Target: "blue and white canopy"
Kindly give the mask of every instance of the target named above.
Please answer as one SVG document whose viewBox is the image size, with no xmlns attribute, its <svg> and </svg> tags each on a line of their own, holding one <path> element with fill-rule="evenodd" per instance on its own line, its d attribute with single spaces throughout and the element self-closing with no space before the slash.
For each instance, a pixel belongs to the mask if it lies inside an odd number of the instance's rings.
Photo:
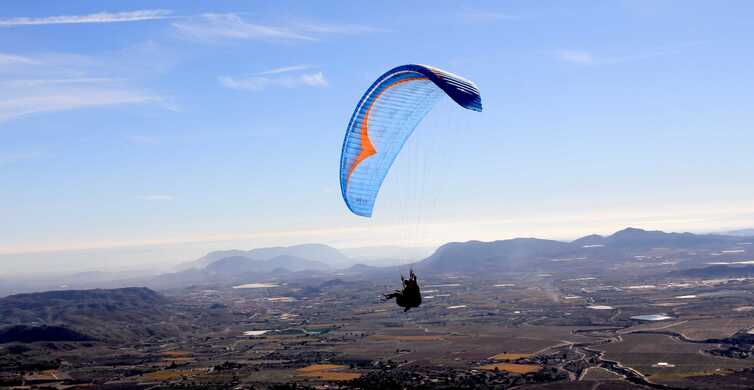
<svg viewBox="0 0 754 390">
<path fill-rule="evenodd" d="M 404 65 L 395 68 L 380 76 L 365 93 L 357 105 L 349 123 L 342 149 L 340 168 L 340 179 L 342 195 L 349 209 L 358 216 L 371 217 L 375 201 L 381 186 L 393 162 L 412 132 L 442 96 L 446 95 L 462 107 L 475 111 L 482 111 L 480 92 L 474 83 L 454 74 L 426 65 Z"/>
</svg>

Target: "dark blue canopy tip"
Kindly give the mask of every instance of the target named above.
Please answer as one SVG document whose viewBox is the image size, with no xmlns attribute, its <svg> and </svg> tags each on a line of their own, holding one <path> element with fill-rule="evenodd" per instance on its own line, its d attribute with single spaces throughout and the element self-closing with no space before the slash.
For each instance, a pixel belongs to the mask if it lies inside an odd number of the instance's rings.
<svg viewBox="0 0 754 390">
<path fill-rule="evenodd" d="M 391 74 L 398 71 L 406 70 L 410 70 L 418 72 L 424 75 L 447 94 L 453 100 L 461 106 L 467 109 L 480 112 L 482 111 L 482 104 L 480 92 L 477 86 L 472 82 L 459 76 L 432 66 L 416 64 L 410 64 L 397 67 L 385 74 Z"/>
</svg>

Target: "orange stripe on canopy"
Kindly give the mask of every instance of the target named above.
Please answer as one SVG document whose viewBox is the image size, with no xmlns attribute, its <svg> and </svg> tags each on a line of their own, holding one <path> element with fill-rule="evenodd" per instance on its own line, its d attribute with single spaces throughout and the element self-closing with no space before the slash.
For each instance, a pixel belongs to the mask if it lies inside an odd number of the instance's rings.
<svg viewBox="0 0 754 390">
<path fill-rule="evenodd" d="M 360 128 L 361 138 L 361 146 L 362 150 L 353 162 L 349 170 L 346 182 L 346 186 L 350 182 L 350 178 L 353 173 L 359 164 L 367 158 L 377 153 L 377 151 L 369 138 L 368 127 L 369 114 L 374 105 L 383 93 L 392 88 L 407 82 L 422 80 L 426 80 L 428 78 L 421 76 L 419 77 L 413 77 L 397 80 L 386 86 L 371 102 L 366 112 Z"/>
</svg>

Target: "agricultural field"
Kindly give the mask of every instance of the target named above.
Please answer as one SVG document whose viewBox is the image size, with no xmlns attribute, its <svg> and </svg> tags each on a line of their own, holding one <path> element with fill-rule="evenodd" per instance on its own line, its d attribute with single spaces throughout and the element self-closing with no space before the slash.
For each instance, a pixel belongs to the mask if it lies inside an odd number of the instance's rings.
<svg viewBox="0 0 754 390">
<path fill-rule="evenodd" d="M 694 343 L 685 342 L 671 336 L 656 334 L 629 334 L 621 337 L 621 341 L 604 345 L 599 348 L 604 352 L 604 359 L 615 361 L 626 367 L 636 370 L 653 382 L 674 385 L 690 386 L 687 382 L 690 377 L 728 374 L 734 371 L 754 367 L 754 362 L 745 360 L 724 358 L 707 354 L 704 350 L 718 347 L 714 344 Z"/>
</svg>

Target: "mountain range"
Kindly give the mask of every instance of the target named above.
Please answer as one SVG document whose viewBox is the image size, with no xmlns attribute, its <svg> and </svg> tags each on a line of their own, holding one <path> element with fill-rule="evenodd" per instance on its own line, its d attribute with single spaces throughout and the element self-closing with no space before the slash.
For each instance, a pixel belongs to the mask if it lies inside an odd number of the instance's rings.
<svg viewBox="0 0 754 390">
<path fill-rule="evenodd" d="M 230 258 L 244 258 L 259 261 L 268 261 L 278 258 L 283 261 L 287 257 L 289 262 L 294 258 L 323 263 L 333 267 L 345 267 L 351 264 L 351 260 L 337 249 L 323 244 L 302 244 L 285 247 L 277 247 L 259 248 L 245 251 L 243 250 L 228 250 L 211 252 L 204 256 L 198 259 L 178 266 L 177 270 L 184 270 L 194 268 L 201 269 L 220 260 Z"/>
<path fill-rule="evenodd" d="M 597 272 L 606 271 L 618 267 L 637 264 L 637 259 L 643 259 L 653 253 L 658 259 L 678 251 L 706 250 L 710 252 L 718 251 L 717 256 L 730 257 L 746 253 L 748 246 L 741 245 L 747 240 L 741 237 L 709 234 L 670 233 L 632 228 L 627 228 L 608 236 L 590 235 L 568 242 L 530 238 L 520 238 L 488 242 L 472 241 L 460 243 L 449 243 L 442 246 L 428 258 L 413 265 L 416 269 L 425 271 L 470 273 L 481 272 L 489 273 L 512 272 Z M 675 264 L 665 264 L 690 267 L 703 265 L 711 260 L 706 256 L 685 256 Z"/>
<path fill-rule="evenodd" d="M 345 269 L 337 264 L 348 264 L 350 259 L 337 249 L 319 244 L 310 244 L 287 247 L 264 248 L 247 251 L 225 251 L 213 252 L 190 263 L 190 269 L 161 277 L 161 281 L 201 283 L 210 281 L 214 283 L 242 282 L 255 279 L 277 280 L 302 276 L 339 273 L 345 276 L 397 273 L 410 267 L 425 273 L 476 273 L 493 274 L 502 273 L 603 272 L 617 267 L 632 268 L 640 257 L 652 252 L 690 251 L 700 249 L 737 253 L 746 252 L 739 244 L 743 241 L 743 237 L 709 234 L 675 233 L 628 228 L 607 236 L 589 235 L 570 242 L 533 238 L 519 238 L 489 242 L 475 241 L 449 243 L 442 246 L 425 259 L 407 265 L 383 267 L 375 267 L 358 264 Z M 685 259 L 681 268 L 705 265 L 701 257 Z"/>
<path fill-rule="evenodd" d="M 259 260 L 252 258 L 241 256 L 234 256 L 222 258 L 207 265 L 204 269 L 216 273 L 229 275 L 248 272 L 256 272 L 260 273 L 278 271 L 298 271 L 313 270 L 324 271 L 332 269 L 329 265 L 321 261 L 314 260 L 288 255 L 281 255 L 265 260 Z"/>
<path fill-rule="evenodd" d="M 81 276 L 55 284 L 53 288 L 119 287 L 141 285 L 157 289 L 181 288 L 192 285 L 207 285 L 224 286 L 259 281 L 274 281 L 332 277 L 363 278 L 393 276 L 412 268 L 424 274 L 457 273 L 490 275 L 510 273 L 543 274 L 605 274 L 618 270 L 632 274 L 647 274 L 705 267 L 717 262 L 734 263 L 753 259 L 754 246 L 745 245 L 754 242 L 754 237 L 712 234 L 673 233 L 627 228 L 606 236 L 592 234 L 569 242 L 534 238 L 518 238 L 488 242 L 474 241 L 448 243 L 439 247 L 429 256 L 413 263 L 378 267 L 371 264 L 362 264 L 335 248 L 320 244 L 308 244 L 247 250 L 231 250 L 211 252 L 200 258 L 183 264 L 174 272 L 151 277 L 96 280 L 88 282 Z M 26 290 L 42 290 L 44 285 L 36 284 Z M 397 255 L 398 249 L 393 247 L 392 252 Z"/>
</svg>

